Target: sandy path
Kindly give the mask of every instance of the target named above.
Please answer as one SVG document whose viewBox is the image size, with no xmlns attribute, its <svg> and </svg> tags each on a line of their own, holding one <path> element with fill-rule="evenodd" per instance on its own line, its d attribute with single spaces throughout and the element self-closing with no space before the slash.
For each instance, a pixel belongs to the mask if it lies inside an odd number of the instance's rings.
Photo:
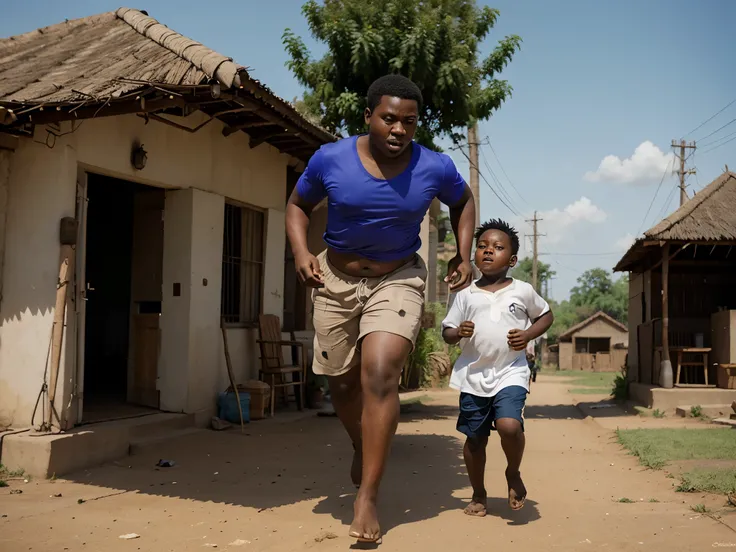
<svg viewBox="0 0 736 552">
<path fill-rule="evenodd" d="M 187 551 L 211 548 L 254 551 L 347 550 L 354 544 L 346 535 L 353 507 L 348 473 L 351 450 L 336 419 L 313 418 L 287 424 L 252 423 L 245 437 L 236 432 L 218 433 L 207 431 L 163 444 L 119 463 L 80 473 L 63 481 L 19 484 L 24 494 L 9 496 L 9 489 L 0 489 L 0 550 L 7 552 L 26 550 Z M 381 509 L 385 551 L 468 549 L 472 546 L 497 546 L 499 550 L 613 550 L 686 551 L 736 546 L 736 532 L 716 520 L 692 512 L 690 506 L 702 501 L 700 496 L 677 494 L 662 473 L 645 471 L 615 443 L 611 430 L 583 417 L 563 383 L 541 376 L 533 389 L 526 412 L 528 445 L 522 472 L 530 495 L 523 511 L 513 514 L 506 506 L 503 456 L 497 439 L 491 440 L 487 475 L 490 515 L 481 519 L 465 517 L 461 511 L 470 495 L 461 455 L 461 441 L 454 429 L 456 395 L 451 392 L 431 392 L 431 401 L 403 417 L 385 480 Z M 156 470 L 153 466 L 159 458 L 175 459 L 176 468 Z M 140 538 L 123 542 L 118 536 L 135 532 Z M 637 501 L 631 505 L 617 502 L 621 496 Z"/>
</svg>

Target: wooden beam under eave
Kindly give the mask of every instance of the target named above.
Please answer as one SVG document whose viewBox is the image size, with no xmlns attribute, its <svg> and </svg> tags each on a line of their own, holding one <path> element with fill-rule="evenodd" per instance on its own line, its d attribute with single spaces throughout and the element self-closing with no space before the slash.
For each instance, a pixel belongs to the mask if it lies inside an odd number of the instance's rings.
<svg viewBox="0 0 736 552">
<path fill-rule="evenodd" d="M 263 119 L 281 127 L 286 131 L 290 132 L 293 134 L 300 134 L 304 141 L 318 146 L 322 144 L 316 139 L 309 135 L 303 130 L 298 128 L 283 118 L 273 113 L 267 106 L 264 106 L 254 112 Z M 252 105 L 254 101 L 244 97 L 237 95 L 232 97 L 233 100 L 244 105 Z"/>
<path fill-rule="evenodd" d="M 253 128 L 259 128 L 271 126 L 276 126 L 275 123 L 268 121 L 250 121 L 232 125 L 228 125 L 222 130 L 222 134 L 227 137 L 239 131 L 244 130 L 246 131 Z"/>
<path fill-rule="evenodd" d="M 143 101 L 132 99 L 112 102 L 108 105 L 89 105 L 76 108 L 70 105 L 60 106 L 46 106 L 42 109 L 37 109 L 26 114 L 19 115 L 16 124 L 30 123 L 40 125 L 65 121 L 71 121 L 139 113 L 150 113 L 174 107 L 182 107 L 187 103 L 184 99 L 176 96 L 172 98 L 161 98 Z"/>
<path fill-rule="evenodd" d="M 266 142 L 270 141 L 276 138 L 284 136 L 288 136 L 291 134 L 282 130 L 278 130 L 280 131 L 271 132 L 256 138 L 251 137 L 249 142 L 251 150 Z"/>
</svg>

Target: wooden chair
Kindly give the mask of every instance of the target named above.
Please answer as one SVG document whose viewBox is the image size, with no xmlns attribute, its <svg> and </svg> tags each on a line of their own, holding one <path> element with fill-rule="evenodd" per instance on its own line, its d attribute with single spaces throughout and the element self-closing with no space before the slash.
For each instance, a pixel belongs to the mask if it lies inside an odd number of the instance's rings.
<svg viewBox="0 0 736 552">
<path fill-rule="evenodd" d="M 306 358 L 303 342 L 282 339 L 281 330 L 281 323 L 279 317 L 275 315 L 260 315 L 259 320 L 259 344 L 261 355 L 261 367 L 260 372 L 261 376 L 269 378 L 271 416 L 273 417 L 275 409 L 276 388 L 284 388 L 293 387 L 299 410 L 304 409 L 305 399 L 306 371 Z M 301 349 L 298 365 L 294 365 L 290 362 L 284 362 L 283 346 L 297 347 Z M 299 374 L 299 380 L 285 381 L 285 377 L 288 373 L 294 378 Z"/>
</svg>

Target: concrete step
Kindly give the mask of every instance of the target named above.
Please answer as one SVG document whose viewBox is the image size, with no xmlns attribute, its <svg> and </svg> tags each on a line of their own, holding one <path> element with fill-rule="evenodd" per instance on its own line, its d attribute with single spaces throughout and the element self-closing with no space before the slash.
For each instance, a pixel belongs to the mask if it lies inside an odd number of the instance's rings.
<svg viewBox="0 0 736 552">
<path fill-rule="evenodd" d="M 152 435 L 144 436 L 131 440 L 130 444 L 129 453 L 131 455 L 141 454 L 151 449 L 165 447 L 166 444 L 182 438 L 197 435 L 201 435 L 207 432 L 207 430 L 191 427 L 188 428 L 176 429 L 163 433 L 159 433 Z"/>
<path fill-rule="evenodd" d="M 714 405 L 699 405 L 703 415 L 712 418 L 716 418 L 728 416 L 731 411 L 731 406 L 726 404 L 723 405 L 718 404 Z M 676 415 L 682 417 L 690 417 L 693 405 L 683 405 L 676 407 Z"/>
<path fill-rule="evenodd" d="M 7 436 L 2 441 L 2 462 L 10 469 L 24 469 L 26 473 L 39 478 L 58 476 L 99 465 L 122 458 L 130 454 L 131 444 L 168 438 L 178 432 L 191 431 L 194 427 L 195 415 L 158 413 L 136 418 L 85 425 L 64 433 L 52 435 L 39 435 L 32 432 Z"/>
</svg>

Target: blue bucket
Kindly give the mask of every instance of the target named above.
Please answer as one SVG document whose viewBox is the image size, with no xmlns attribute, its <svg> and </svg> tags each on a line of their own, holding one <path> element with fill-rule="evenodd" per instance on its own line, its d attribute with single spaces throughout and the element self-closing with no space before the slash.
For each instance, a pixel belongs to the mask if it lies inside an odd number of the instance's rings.
<svg viewBox="0 0 736 552">
<path fill-rule="evenodd" d="M 231 423 L 236 424 L 240 424 L 240 417 L 235 392 L 222 392 L 218 394 L 218 417 Z M 250 422 L 250 393 L 239 390 L 239 396 L 243 417 L 243 421 L 247 423 Z"/>
</svg>

